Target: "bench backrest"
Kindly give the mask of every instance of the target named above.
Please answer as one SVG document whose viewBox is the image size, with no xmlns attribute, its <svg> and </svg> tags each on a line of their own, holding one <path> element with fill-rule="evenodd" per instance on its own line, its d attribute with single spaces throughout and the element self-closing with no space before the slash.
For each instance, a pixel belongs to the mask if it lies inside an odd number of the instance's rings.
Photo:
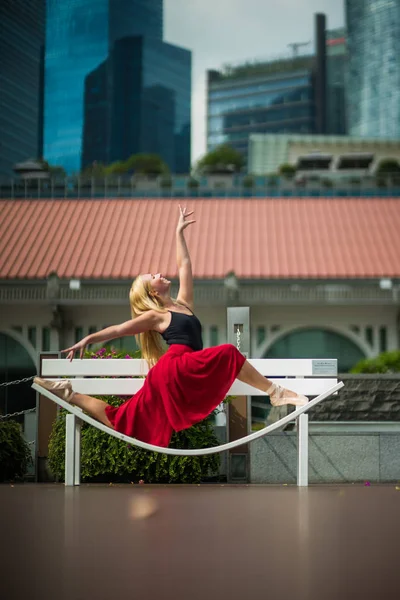
<svg viewBox="0 0 400 600">
<path fill-rule="evenodd" d="M 142 386 L 148 370 L 147 363 L 141 359 L 76 359 L 71 362 L 65 359 L 43 359 L 42 364 L 42 377 L 52 379 L 66 377 L 72 380 L 74 391 L 90 395 L 98 395 L 105 396 L 109 395 L 130 396 L 137 392 Z M 296 392 L 311 396 L 316 396 L 332 388 L 337 382 L 337 359 L 249 359 L 250 363 L 263 375 L 276 382 Z M 265 393 L 236 380 L 229 390 L 228 395 L 265 395 Z"/>
</svg>

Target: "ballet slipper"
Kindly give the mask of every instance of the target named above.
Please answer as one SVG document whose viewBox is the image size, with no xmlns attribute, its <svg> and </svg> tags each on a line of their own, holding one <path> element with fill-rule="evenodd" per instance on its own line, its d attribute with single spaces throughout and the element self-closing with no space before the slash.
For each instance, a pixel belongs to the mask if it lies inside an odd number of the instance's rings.
<svg viewBox="0 0 400 600">
<path fill-rule="evenodd" d="M 306 396 L 298 394 L 295 396 L 288 396 L 288 390 L 276 384 L 272 384 L 266 392 L 269 397 L 272 406 L 282 406 L 287 404 L 291 404 L 297 406 L 303 406 L 308 403 L 309 400 Z"/>
<path fill-rule="evenodd" d="M 60 398 L 66 402 L 70 403 L 75 393 L 72 389 L 72 385 L 70 381 L 66 379 L 57 381 L 45 380 L 39 377 L 34 377 L 34 383 L 53 393 Z"/>
</svg>

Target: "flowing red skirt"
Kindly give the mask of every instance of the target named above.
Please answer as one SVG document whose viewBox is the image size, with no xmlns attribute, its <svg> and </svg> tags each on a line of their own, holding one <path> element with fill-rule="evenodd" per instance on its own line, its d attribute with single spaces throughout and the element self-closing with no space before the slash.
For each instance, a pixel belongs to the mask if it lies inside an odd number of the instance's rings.
<svg viewBox="0 0 400 600">
<path fill-rule="evenodd" d="M 173 432 L 186 429 L 206 418 L 223 400 L 245 362 L 245 358 L 231 343 L 196 351 L 185 345 L 172 345 L 152 369 L 151 368 L 141 389 L 132 397 L 118 407 L 107 406 L 106 411 L 107 417 L 117 431 L 142 441 L 164 447 L 169 445 Z"/>
</svg>

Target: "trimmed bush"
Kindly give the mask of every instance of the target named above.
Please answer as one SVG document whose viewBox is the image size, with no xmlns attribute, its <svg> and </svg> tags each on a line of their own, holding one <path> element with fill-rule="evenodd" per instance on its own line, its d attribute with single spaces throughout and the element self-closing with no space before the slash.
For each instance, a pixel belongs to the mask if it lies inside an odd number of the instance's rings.
<svg viewBox="0 0 400 600">
<path fill-rule="evenodd" d="M 385 352 L 375 358 L 362 360 L 353 367 L 350 372 L 355 374 L 360 373 L 370 374 L 377 373 L 386 373 L 388 374 L 400 372 L 400 350 Z"/>
<path fill-rule="evenodd" d="M 220 463 L 220 454 L 196 457 L 174 456 L 147 451 L 127 444 L 83 422 L 82 429 L 81 456 L 81 472 L 82 482 L 137 482 L 142 479 L 147 483 L 197 483 L 218 474 Z M 212 427 L 211 417 L 186 430 L 173 434 L 170 447 L 185 449 L 205 448 L 220 445 Z M 65 478 L 65 423 L 66 411 L 61 411 L 54 424 L 49 445 L 49 466 L 53 474 L 61 480 Z M 112 358 L 139 358 L 141 353 L 117 352 L 109 348 L 103 348 L 96 353 L 86 352 L 85 358 L 107 359 Z M 110 396 L 101 398 L 114 406 L 120 406 L 126 399 Z"/>
<path fill-rule="evenodd" d="M 23 437 L 20 424 L 12 420 L 0 421 L 0 482 L 13 480 L 24 477 L 30 464 L 32 464 L 32 458 L 29 446 Z"/>
</svg>

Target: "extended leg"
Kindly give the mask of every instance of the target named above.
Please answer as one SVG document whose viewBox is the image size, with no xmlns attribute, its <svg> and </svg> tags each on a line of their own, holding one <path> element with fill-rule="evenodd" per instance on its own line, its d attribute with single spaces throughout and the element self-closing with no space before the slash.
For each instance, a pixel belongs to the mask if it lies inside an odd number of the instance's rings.
<svg viewBox="0 0 400 600">
<path fill-rule="evenodd" d="M 107 405 L 105 401 L 89 396 L 75 392 L 73 392 L 71 382 L 67 380 L 53 381 L 37 377 L 33 380 L 36 384 L 50 391 L 64 400 L 79 407 L 90 415 L 110 428 L 114 429 L 105 412 Z"/>
<path fill-rule="evenodd" d="M 250 385 L 264 392 L 270 396 L 271 404 L 274 406 L 279 406 L 287 404 L 291 404 L 299 406 L 306 404 L 309 400 L 304 396 L 280 387 L 273 384 L 270 380 L 266 378 L 260 373 L 246 360 L 244 363 L 242 368 L 237 377 L 241 381 Z"/>
</svg>

